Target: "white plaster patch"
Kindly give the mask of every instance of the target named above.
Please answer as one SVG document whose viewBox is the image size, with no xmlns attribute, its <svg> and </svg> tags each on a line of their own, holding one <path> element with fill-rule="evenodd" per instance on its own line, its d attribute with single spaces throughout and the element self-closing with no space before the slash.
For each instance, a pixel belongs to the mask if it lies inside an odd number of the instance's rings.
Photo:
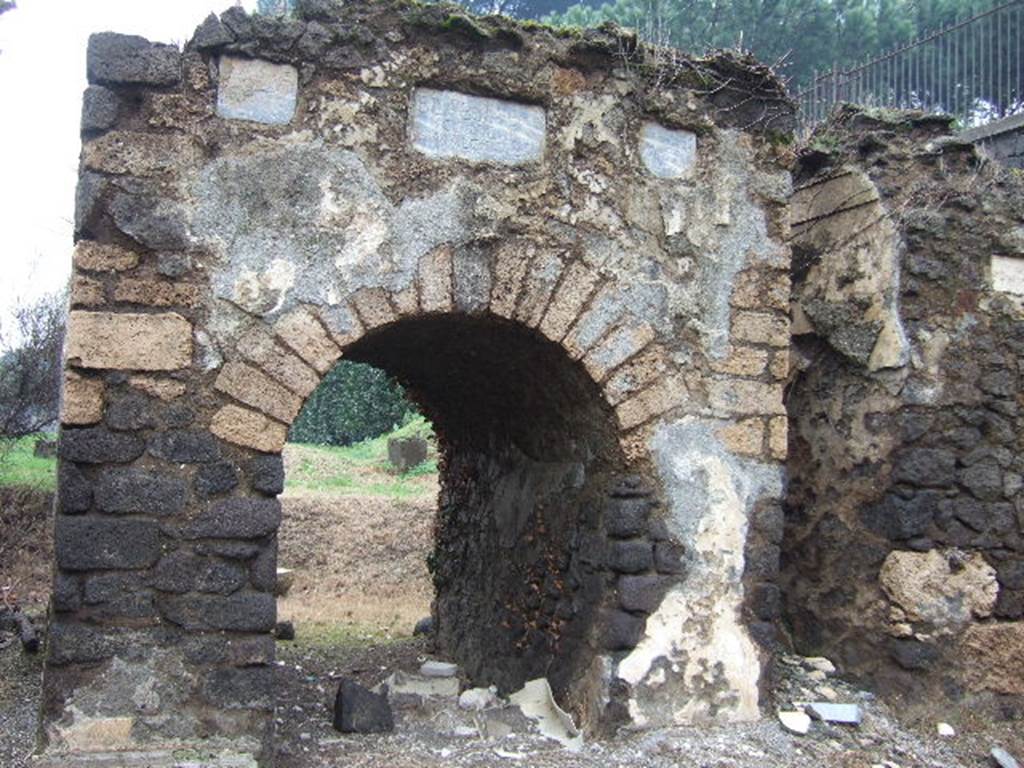
<svg viewBox="0 0 1024 768">
<path fill-rule="evenodd" d="M 220 59 L 218 91 L 216 112 L 218 116 L 231 119 L 247 120 L 268 124 L 288 124 L 294 115 L 297 101 L 298 73 L 294 66 L 273 63 L 256 59 L 247 59 L 225 56 Z"/>
<path fill-rule="evenodd" d="M 619 664 L 616 676 L 636 687 L 628 708 L 638 726 L 648 724 L 669 701 L 682 703 L 670 713 L 672 723 L 692 722 L 712 715 L 731 721 L 754 719 L 759 716 L 759 682 L 761 671 L 758 651 L 739 618 L 743 599 L 742 579 L 749 510 L 761 495 L 781 496 L 782 486 L 780 469 L 731 456 L 713 435 L 713 424 L 690 417 L 659 429 L 652 445 L 671 504 L 668 527 L 690 555 L 687 580 L 670 589 L 656 612 L 648 618 L 643 639 Z M 644 688 L 668 690 L 668 698 L 647 702 Z"/>
<path fill-rule="evenodd" d="M 1009 257 L 997 255 L 991 255 L 991 270 L 992 286 L 994 290 L 1019 295 L 1024 295 L 1024 258 L 1018 257 Z"/>
<path fill-rule="evenodd" d="M 476 162 L 489 162 L 514 165 L 540 160 L 545 148 L 546 116 L 543 108 L 503 100 L 474 96 L 457 92 L 420 88 L 413 93 L 411 112 L 411 141 L 415 149 L 431 157 L 448 158 L 461 158 Z"/>
<path fill-rule="evenodd" d="M 649 121 L 642 127 L 640 135 L 640 152 L 643 163 L 654 176 L 661 178 L 685 178 L 691 175 L 696 162 L 696 135 L 690 131 L 670 129 Z"/>
</svg>

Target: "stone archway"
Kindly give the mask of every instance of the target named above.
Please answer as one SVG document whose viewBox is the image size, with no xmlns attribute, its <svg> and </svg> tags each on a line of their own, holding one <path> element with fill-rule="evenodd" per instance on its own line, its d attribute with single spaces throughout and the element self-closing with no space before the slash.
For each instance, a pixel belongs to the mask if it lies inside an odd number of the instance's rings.
<svg viewBox="0 0 1024 768">
<path fill-rule="evenodd" d="M 442 640 L 475 676 L 496 676 L 505 687 L 542 672 L 591 727 L 629 717 L 637 725 L 758 716 L 761 670 L 773 633 L 786 428 L 781 389 L 787 366 L 788 251 L 783 242 L 789 179 L 775 147 L 791 118 L 780 88 L 765 70 L 727 57 L 693 60 L 666 80 L 651 52 L 619 32 L 568 36 L 396 1 L 354 5 L 305 4 L 296 20 L 249 18 L 237 8 L 203 23 L 183 53 L 136 38 L 105 34 L 91 38 L 63 419 L 53 617 L 45 680 L 44 724 L 47 753 L 66 764 L 77 754 L 190 747 L 272 757 L 273 580 L 282 472 L 279 451 L 304 399 L 341 356 L 381 365 L 407 382 L 440 422 L 447 448 L 439 552 L 459 557 L 439 601 Z M 500 665 L 482 659 L 479 632 L 462 630 L 445 615 L 502 625 Z M 500 548 L 516 553 L 487 575 L 479 564 Z"/>
</svg>

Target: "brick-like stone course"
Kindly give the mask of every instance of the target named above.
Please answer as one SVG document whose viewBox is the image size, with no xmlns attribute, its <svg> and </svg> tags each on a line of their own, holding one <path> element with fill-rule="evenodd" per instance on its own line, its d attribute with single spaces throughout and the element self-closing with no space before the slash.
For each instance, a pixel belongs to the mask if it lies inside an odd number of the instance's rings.
<svg viewBox="0 0 1024 768">
<path fill-rule="evenodd" d="M 184 318 L 176 313 L 148 314 L 71 311 L 68 322 L 66 357 L 70 364 L 85 368 L 152 371 L 166 371 L 184 368 L 191 364 L 192 348 L 192 325 Z"/>
</svg>

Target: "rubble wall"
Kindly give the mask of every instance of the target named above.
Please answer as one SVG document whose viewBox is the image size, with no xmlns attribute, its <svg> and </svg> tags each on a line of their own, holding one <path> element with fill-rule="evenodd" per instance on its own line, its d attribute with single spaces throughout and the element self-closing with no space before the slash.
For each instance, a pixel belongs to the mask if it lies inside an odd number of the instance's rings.
<svg viewBox="0 0 1024 768">
<path fill-rule="evenodd" d="M 1024 371 L 1024 186 L 1019 175 L 988 161 L 970 144 L 951 136 L 946 118 L 844 109 L 815 134 L 797 167 L 792 212 L 794 341 L 792 374 L 787 396 L 791 440 L 782 581 L 787 619 L 798 649 L 828 656 L 845 672 L 870 679 L 879 690 L 922 702 L 932 696 L 1001 698 L 1024 695 L 1019 664 L 1024 645 L 1024 521 L 1021 376 Z"/>
</svg>

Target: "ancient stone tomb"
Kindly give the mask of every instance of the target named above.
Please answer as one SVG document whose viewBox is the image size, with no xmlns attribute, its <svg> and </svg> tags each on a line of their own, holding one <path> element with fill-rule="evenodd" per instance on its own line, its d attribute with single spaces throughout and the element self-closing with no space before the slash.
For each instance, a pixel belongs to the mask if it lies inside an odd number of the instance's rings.
<svg viewBox="0 0 1024 768">
<path fill-rule="evenodd" d="M 786 433 L 781 384 L 787 373 L 789 269 L 785 214 L 790 182 L 772 139 L 791 119 L 779 86 L 763 69 L 727 57 L 689 60 L 667 75 L 634 38 L 611 32 L 564 35 L 397 1 L 338 5 L 307 1 L 295 20 L 250 17 L 237 8 L 204 21 L 184 51 L 106 32 L 90 40 L 63 410 L 52 627 L 45 674 L 44 751 L 65 766 L 76 756 L 115 750 L 156 752 L 190 746 L 272 760 L 275 544 L 287 428 L 324 374 L 341 358 L 373 363 L 402 381 L 437 425 L 444 451 L 434 568 L 438 646 L 476 682 L 513 690 L 531 678 L 548 677 L 560 702 L 586 728 L 758 717 L 766 644 L 774 632 Z"/>
</svg>

